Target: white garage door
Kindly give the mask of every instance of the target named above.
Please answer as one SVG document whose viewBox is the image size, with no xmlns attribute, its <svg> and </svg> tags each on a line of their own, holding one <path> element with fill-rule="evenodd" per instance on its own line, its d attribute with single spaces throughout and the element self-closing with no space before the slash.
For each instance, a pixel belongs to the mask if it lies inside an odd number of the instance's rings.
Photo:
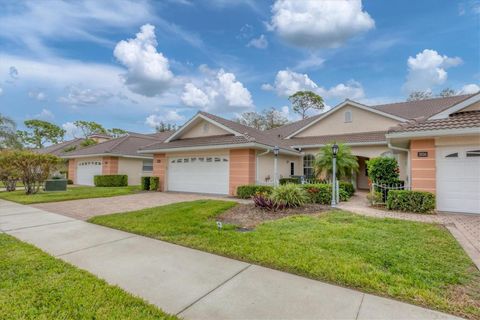
<svg viewBox="0 0 480 320">
<path fill-rule="evenodd" d="M 181 157 L 169 158 L 168 169 L 168 191 L 174 191 L 220 194 L 228 194 L 229 178 L 229 157 L 225 155 L 223 156 L 215 156 Z"/>
<path fill-rule="evenodd" d="M 94 175 L 102 175 L 102 164 L 100 160 L 89 160 L 87 161 L 79 161 L 77 165 L 77 179 L 76 183 L 80 185 L 94 185 Z"/>
<path fill-rule="evenodd" d="M 469 146 L 465 147 L 439 147 L 437 150 L 437 210 L 443 211 L 473 213 L 480 214 L 480 146 Z"/>
</svg>

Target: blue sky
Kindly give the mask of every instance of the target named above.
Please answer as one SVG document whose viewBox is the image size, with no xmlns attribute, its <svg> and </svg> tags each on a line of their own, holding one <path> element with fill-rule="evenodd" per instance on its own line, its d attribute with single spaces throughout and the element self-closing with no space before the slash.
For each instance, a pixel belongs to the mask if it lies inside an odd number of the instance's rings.
<svg viewBox="0 0 480 320">
<path fill-rule="evenodd" d="M 321 95 L 330 107 L 348 98 L 368 104 L 378 104 L 404 100 L 410 90 L 431 90 L 434 94 L 446 87 L 465 93 L 476 92 L 480 83 L 479 30 L 480 4 L 478 0 L 453 1 L 445 0 L 400 1 L 344 0 L 323 1 L 183 0 L 147 1 L 4 1 L 0 1 L 0 112 L 13 118 L 20 126 L 25 119 L 38 118 L 61 124 L 73 135 L 75 130 L 71 123 L 76 120 L 95 120 L 108 128 L 117 127 L 139 132 L 150 132 L 159 121 L 181 124 L 200 109 L 231 118 L 243 112 L 275 107 L 293 121 L 296 117 L 289 108 L 288 95 L 298 90 L 312 90 Z"/>
</svg>

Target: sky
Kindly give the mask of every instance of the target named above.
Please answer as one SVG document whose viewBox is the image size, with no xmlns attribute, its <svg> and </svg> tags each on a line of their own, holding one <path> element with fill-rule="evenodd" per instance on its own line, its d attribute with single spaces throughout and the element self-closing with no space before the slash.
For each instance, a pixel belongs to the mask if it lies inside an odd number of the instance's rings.
<svg viewBox="0 0 480 320">
<path fill-rule="evenodd" d="M 424 0 L 420 1 L 336 0 L 287 0 L 265 1 L 243 0 L 86 1 L 36 1 L 0 0 L 0 113 L 15 119 L 20 129 L 24 120 L 35 118 L 53 122 L 65 128 L 70 137 L 78 134 L 73 122 L 77 120 L 97 121 L 107 128 L 115 127 L 137 132 L 152 132 L 159 122 L 182 124 L 201 109 L 227 118 L 234 118 L 243 112 L 258 111 L 274 107 L 292 121 L 299 119 L 292 110 L 287 97 L 299 90 L 311 90 L 322 96 L 328 109 L 347 98 L 370 105 L 401 101 L 413 90 L 428 90 L 435 94 L 448 86 L 459 93 L 472 93 L 480 90 L 480 0 Z"/>
</svg>

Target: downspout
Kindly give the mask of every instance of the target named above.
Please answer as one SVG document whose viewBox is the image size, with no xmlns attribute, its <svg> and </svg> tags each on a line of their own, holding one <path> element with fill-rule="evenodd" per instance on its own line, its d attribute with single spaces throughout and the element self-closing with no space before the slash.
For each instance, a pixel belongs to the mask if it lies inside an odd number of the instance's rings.
<svg viewBox="0 0 480 320">
<path fill-rule="evenodd" d="M 267 155 L 271 150 L 269 149 L 265 149 L 267 150 L 262 153 L 256 155 L 256 167 L 255 165 L 256 173 L 256 182 L 257 184 L 259 180 L 258 173 L 258 169 L 259 163 L 258 158 L 262 156 Z"/>
<path fill-rule="evenodd" d="M 388 143 L 388 147 L 393 150 L 395 150 L 402 151 L 407 153 L 407 188 L 410 189 L 411 181 L 411 166 L 410 149 L 403 148 L 395 146 L 393 146 L 389 139 Z"/>
</svg>

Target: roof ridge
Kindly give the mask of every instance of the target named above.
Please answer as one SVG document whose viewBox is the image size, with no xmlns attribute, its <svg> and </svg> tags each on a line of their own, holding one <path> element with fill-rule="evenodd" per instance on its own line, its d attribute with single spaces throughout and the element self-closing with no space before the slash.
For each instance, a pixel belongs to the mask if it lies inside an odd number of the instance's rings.
<svg viewBox="0 0 480 320">
<path fill-rule="evenodd" d="M 129 135 L 126 135 L 115 139 L 118 139 L 112 146 L 105 151 L 106 153 L 110 153 L 111 151 L 122 143 L 130 137 Z M 116 140 L 114 139 L 112 139 L 108 141 Z"/>
<path fill-rule="evenodd" d="M 371 105 L 366 105 L 366 106 L 374 108 L 376 107 L 392 105 L 397 104 L 405 104 L 419 102 L 428 101 L 445 99 L 459 97 L 463 97 L 463 96 L 467 97 L 475 95 L 476 93 L 472 94 L 465 94 L 452 96 L 444 97 L 435 97 L 431 98 L 423 99 L 408 101 L 404 101 L 392 102 L 383 104 Z M 461 101 L 455 102 L 458 103 L 464 100 L 459 100 Z"/>
</svg>

